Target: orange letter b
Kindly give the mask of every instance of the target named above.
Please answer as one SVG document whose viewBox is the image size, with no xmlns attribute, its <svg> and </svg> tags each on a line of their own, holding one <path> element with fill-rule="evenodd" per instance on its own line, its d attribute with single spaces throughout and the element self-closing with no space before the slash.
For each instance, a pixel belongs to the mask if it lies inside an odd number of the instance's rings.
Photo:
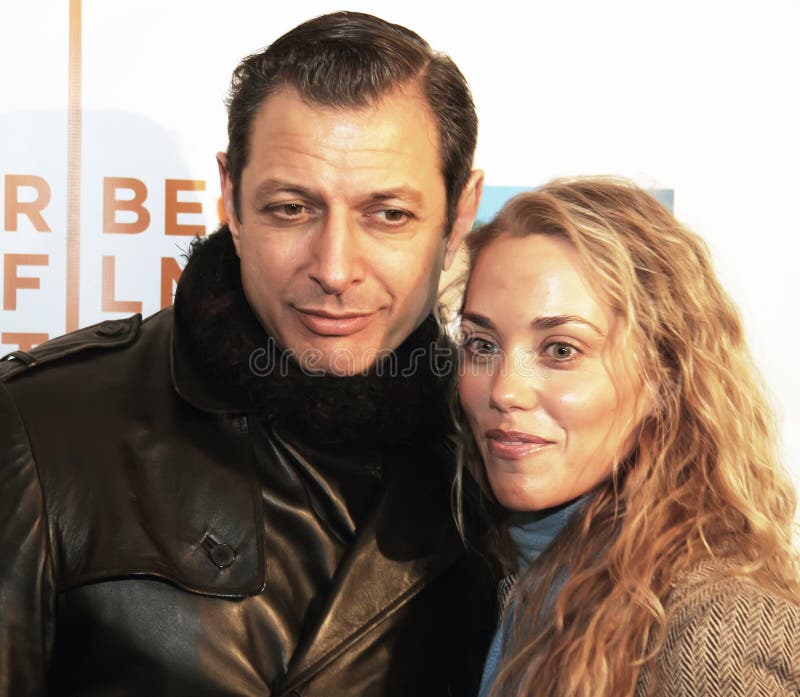
<svg viewBox="0 0 800 697">
<path fill-rule="evenodd" d="M 103 205 L 103 233 L 125 233 L 130 234 L 143 232 L 150 224 L 150 213 L 143 205 L 147 197 L 147 188 L 143 182 L 134 178 L 127 178 L 105 177 L 104 182 Z M 135 214 L 136 220 L 129 222 L 118 222 L 115 215 L 119 211 L 127 211 Z M 120 200 L 115 197 L 117 189 L 127 189 L 133 192 L 133 198 Z"/>
</svg>

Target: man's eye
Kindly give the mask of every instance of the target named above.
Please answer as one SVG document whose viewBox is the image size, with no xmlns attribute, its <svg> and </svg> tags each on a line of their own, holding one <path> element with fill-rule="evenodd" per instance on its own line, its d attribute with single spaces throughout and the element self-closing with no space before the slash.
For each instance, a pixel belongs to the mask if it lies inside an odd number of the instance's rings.
<svg viewBox="0 0 800 697">
<path fill-rule="evenodd" d="M 579 353 L 577 349 L 569 343 L 563 342 L 552 342 L 546 346 L 544 352 L 546 356 L 557 362 L 566 362 L 576 357 Z"/>
<path fill-rule="evenodd" d="M 375 211 L 368 213 L 367 216 L 386 226 L 395 227 L 403 225 L 412 217 L 409 212 L 399 209 L 393 209 L 389 208 Z"/>
<path fill-rule="evenodd" d="M 292 202 L 277 203 L 266 206 L 263 211 L 264 215 L 274 224 L 278 225 L 287 224 L 301 224 L 309 221 L 314 214 L 314 210 L 300 203 Z"/>
<path fill-rule="evenodd" d="M 389 209 L 382 212 L 383 216 L 387 222 L 401 222 L 407 218 L 407 214 L 403 211 L 396 209 Z"/>
<path fill-rule="evenodd" d="M 285 219 L 293 219 L 301 216 L 306 209 L 303 205 L 295 203 L 288 203 L 284 204 L 280 204 L 272 206 L 267 210 L 278 217 Z"/>
</svg>

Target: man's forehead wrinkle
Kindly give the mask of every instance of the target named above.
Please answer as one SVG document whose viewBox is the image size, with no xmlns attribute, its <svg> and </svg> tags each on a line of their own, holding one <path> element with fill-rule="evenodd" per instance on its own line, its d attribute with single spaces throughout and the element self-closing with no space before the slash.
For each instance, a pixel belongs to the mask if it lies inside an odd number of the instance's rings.
<svg viewBox="0 0 800 697">
<path fill-rule="evenodd" d="M 271 164 L 273 161 L 280 166 L 290 168 L 300 166 L 289 161 L 282 161 L 278 158 L 274 157 L 277 153 L 283 152 L 306 158 L 310 158 L 325 162 L 329 160 L 319 147 L 312 147 L 312 143 L 305 139 L 301 139 L 305 142 L 292 145 L 285 143 L 276 144 L 273 142 L 266 142 L 260 150 L 265 154 L 267 164 Z"/>
<path fill-rule="evenodd" d="M 250 161 L 259 161 L 270 169 L 276 171 L 304 169 L 303 160 L 315 161 L 334 169 L 343 166 L 354 172 L 385 171 L 387 159 L 398 161 L 411 159 L 413 155 L 402 148 L 388 148 L 380 145 L 360 147 L 341 147 L 333 146 L 323 140 L 310 140 L 298 137 L 294 142 L 265 142 Z"/>
<path fill-rule="evenodd" d="M 373 142 L 363 143 L 364 128 L 350 123 L 337 123 L 330 130 L 312 135 L 294 130 L 288 126 L 265 133 L 264 137 L 254 140 L 254 152 L 272 152 L 283 150 L 294 154 L 315 156 L 319 152 L 325 150 L 332 152 L 338 151 L 354 153 L 375 153 L 399 156 L 411 156 L 397 134 L 390 131 L 383 133 L 384 137 L 380 137 L 377 132 Z M 432 134 L 425 134 L 430 141 Z M 390 141 L 397 141 L 396 145 Z"/>
<path fill-rule="evenodd" d="M 410 153 L 402 148 L 388 148 L 379 144 L 363 147 L 349 146 L 345 148 L 328 145 L 325 140 L 317 140 L 301 139 L 305 142 L 292 145 L 286 143 L 276 144 L 265 143 L 261 150 L 267 153 L 282 151 L 302 156 L 313 157 L 317 159 L 325 159 L 324 151 L 337 151 L 345 155 L 362 153 L 383 156 L 390 155 L 394 157 L 411 157 Z"/>
</svg>

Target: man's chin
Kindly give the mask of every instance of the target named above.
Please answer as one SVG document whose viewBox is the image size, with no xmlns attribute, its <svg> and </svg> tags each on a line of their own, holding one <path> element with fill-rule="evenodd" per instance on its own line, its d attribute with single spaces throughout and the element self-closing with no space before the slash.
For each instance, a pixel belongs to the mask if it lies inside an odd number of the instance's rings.
<svg viewBox="0 0 800 697">
<path fill-rule="evenodd" d="M 336 377 L 348 377 L 356 375 L 366 375 L 371 371 L 381 356 L 391 354 L 391 350 L 387 349 L 383 350 L 369 349 L 362 351 L 354 351 L 345 347 L 330 351 L 324 351 L 317 349 L 309 348 L 295 355 L 294 358 L 304 373 L 311 375 L 328 375 Z"/>
</svg>

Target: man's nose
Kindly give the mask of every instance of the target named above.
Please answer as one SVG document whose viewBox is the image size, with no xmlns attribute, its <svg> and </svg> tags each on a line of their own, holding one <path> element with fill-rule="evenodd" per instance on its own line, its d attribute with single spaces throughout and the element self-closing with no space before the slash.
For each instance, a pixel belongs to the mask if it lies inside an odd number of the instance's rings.
<svg viewBox="0 0 800 697">
<path fill-rule="evenodd" d="M 363 280 L 363 266 L 361 262 L 357 225 L 345 214 L 331 211 L 326 217 L 314 242 L 313 259 L 309 275 L 327 294 L 338 295 L 344 292 L 351 286 Z"/>
<path fill-rule="evenodd" d="M 490 407 L 503 412 L 532 409 L 538 404 L 540 387 L 538 381 L 540 371 L 533 352 L 525 350 L 502 355 L 502 360 L 494 363 L 490 397 Z"/>
</svg>

